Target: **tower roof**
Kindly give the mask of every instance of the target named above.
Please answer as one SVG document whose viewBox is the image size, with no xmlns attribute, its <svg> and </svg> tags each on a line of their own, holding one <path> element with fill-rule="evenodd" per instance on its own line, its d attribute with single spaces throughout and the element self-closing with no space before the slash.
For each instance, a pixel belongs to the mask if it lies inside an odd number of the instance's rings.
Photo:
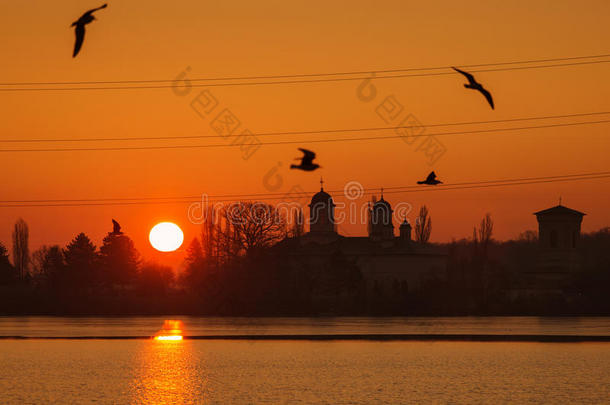
<svg viewBox="0 0 610 405">
<path fill-rule="evenodd" d="M 329 203 L 332 205 L 334 205 L 332 197 L 327 193 L 323 190 L 323 181 L 321 178 L 320 182 L 321 186 L 320 191 L 313 196 L 311 200 L 311 205 L 313 205 L 323 203 Z"/>
<path fill-rule="evenodd" d="M 561 205 L 558 205 L 553 207 L 533 213 L 537 216 L 552 215 L 566 215 L 579 216 L 581 217 L 587 214 L 571 209 Z"/>
<path fill-rule="evenodd" d="M 373 207 L 375 208 L 382 207 L 386 208 L 391 210 L 391 205 L 385 200 L 381 196 L 380 200 L 376 201 Z"/>
<path fill-rule="evenodd" d="M 405 218 L 402 223 L 401 222 L 400 228 L 407 227 L 407 228 L 411 228 L 411 226 L 409 222 L 408 222 L 406 218 Z"/>
</svg>

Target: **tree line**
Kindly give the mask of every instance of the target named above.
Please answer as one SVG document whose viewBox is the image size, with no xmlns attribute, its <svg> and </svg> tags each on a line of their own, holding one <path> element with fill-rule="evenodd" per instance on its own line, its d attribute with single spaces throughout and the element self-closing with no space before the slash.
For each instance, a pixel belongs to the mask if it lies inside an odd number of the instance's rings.
<svg viewBox="0 0 610 405">
<path fill-rule="evenodd" d="M 43 246 L 30 254 L 28 243 L 29 228 L 21 218 L 14 226 L 11 258 L 5 245 L 0 244 L 0 314 L 96 314 L 119 315 L 144 314 L 241 315 L 426 315 L 607 314 L 610 310 L 610 228 L 582 235 L 578 252 L 582 267 L 569 287 L 569 294 L 551 299 L 515 301 L 510 296 L 522 280 L 521 276 L 535 265 L 538 252 L 537 232 L 528 230 L 514 240 L 498 241 L 493 238 L 494 222 L 488 213 L 473 230 L 472 237 L 441 244 L 429 243 L 432 225 L 429 209 L 422 207 L 414 228 L 414 246 L 428 244 L 448 253 L 445 277 L 431 278 L 416 289 L 404 290 L 398 285 L 388 296 L 371 296 L 360 268 L 354 260 L 338 251 L 332 253 L 325 268 L 306 265 L 290 266 L 290 257 L 304 233 L 303 214 L 299 209 L 288 214 L 269 204 L 244 202 L 221 209 L 209 208 L 199 235 L 188 244 L 182 270 L 177 274 L 169 267 L 144 261 L 129 236 L 123 233 L 108 232 L 98 248 L 85 233 L 79 233 L 65 246 Z"/>
</svg>

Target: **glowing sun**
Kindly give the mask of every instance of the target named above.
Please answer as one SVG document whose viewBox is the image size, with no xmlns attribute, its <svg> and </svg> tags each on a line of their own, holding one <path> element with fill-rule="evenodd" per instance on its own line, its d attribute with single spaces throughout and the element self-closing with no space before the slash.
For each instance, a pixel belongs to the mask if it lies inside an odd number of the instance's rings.
<svg viewBox="0 0 610 405">
<path fill-rule="evenodd" d="M 169 222 L 163 222 L 154 226 L 151 230 L 149 236 L 149 241 L 154 248 L 162 252 L 169 252 L 177 250 L 182 245 L 184 238 L 183 232 L 176 224 Z"/>
</svg>

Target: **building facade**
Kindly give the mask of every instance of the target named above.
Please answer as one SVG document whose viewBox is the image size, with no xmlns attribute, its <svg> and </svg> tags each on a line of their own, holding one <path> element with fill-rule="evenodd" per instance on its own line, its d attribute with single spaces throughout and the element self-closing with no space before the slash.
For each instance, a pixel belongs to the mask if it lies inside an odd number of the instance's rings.
<svg viewBox="0 0 610 405">
<path fill-rule="evenodd" d="M 581 263 L 578 252 L 581 230 L 582 219 L 586 214 L 559 204 L 559 205 L 543 210 L 534 213 L 538 223 L 538 245 L 535 260 L 531 265 L 522 270 L 523 276 L 518 291 L 520 295 L 527 294 L 532 295 L 550 294 L 563 295 L 571 289 L 581 267 Z"/>
<path fill-rule="evenodd" d="M 321 187 L 320 191 L 313 196 L 309 205 L 309 231 L 297 240 L 284 241 L 283 244 L 290 244 L 290 254 L 291 266 L 306 268 L 313 272 L 321 273 L 320 277 L 332 273 L 337 265 L 357 271 L 368 294 L 388 296 L 405 295 L 420 288 L 426 282 L 446 279 L 447 253 L 432 245 L 415 243 L 411 238 L 411 226 L 405 218 L 399 226 L 399 234 L 395 236 L 392 206 L 382 197 L 368 206 L 368 235 L 360 237 L 345 236 L 338 233 L 335 221 L 335 204 L 331 196 Z"/>
</svg>

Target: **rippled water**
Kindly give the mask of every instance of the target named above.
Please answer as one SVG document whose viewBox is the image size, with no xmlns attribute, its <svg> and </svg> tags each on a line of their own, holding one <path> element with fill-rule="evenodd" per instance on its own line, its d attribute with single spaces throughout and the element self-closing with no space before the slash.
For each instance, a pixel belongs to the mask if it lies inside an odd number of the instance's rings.
<svg viewBox="0 0 610 405">
<path fill-rule="evenodd" d="M 168 404 L 208 403 L 221 404 L 275 403 L 331 404 L 414 403 L 607 403 L 610 396 L 610 343 L 392 342 L 346 341 L 319 342 L 313 341 L 193 340 L 174 341 L 138 340 L 9 340 L 0 340 L 0 402 L 4 404 L 81 403 L 115 404 L 119 403 Z M 608 318 L 489 318 L 415 319 L 265 319 L 259 320 L 195 318 L 180 318 L 190 334 L 285 333 L 484 333 L 610 334 Z M 129 336 L 152 335 L 163 323 L 163 318 L 76 318 L 0 318 L 0 335 L 55 336 Z"/>
<path fill-rule="evenodd" d="M 441 402 L 468 403 L 606 403 L 610 397 L 610 344 L 473 343 L 373 342 L 294 342 L 184 341 L 173 342 L 149 340 L 131 341 L 92 340 L 88 341 L 10 341 L 2 341 L 2 366 L 0 370 L 0 388 L 3 403 L 25 404 L 52 403 L 204 403 L 324 403 L 347 404 Z"/>
</svg>

